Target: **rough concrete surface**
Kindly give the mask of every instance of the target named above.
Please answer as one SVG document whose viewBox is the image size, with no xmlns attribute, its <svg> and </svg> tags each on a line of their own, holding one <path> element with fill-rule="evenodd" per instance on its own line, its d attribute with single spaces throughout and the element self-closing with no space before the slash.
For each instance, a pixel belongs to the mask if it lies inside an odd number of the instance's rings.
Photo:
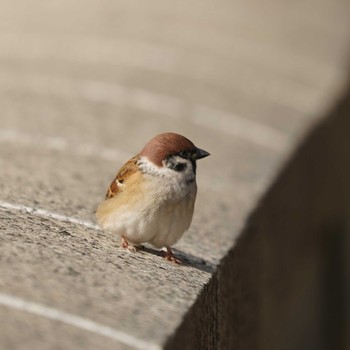
<svg viewBox="0 0 350 350">
<path fill-rule="evenodd" d="M 316 123 L 324 110 L 335 100 L 344 83 L 349 39 L 348 2 L 307 0 L 302 3 L 269 1 L 205 2 L 196 0 L 179 3 L 164 1 L 108 1 L 102 0 L 48 2 L 0 1 L 0 321 L 0 347 L 6 349 L 103 349 L 162 348 L 176 332 L 209 283 L 220 261 L 231 248 L 245 224 L 246 219 L 308 128 Z M 135 255 L 119 250 L 117 239 L 93 228 L 94 211 L 118 168 L 156 134 L 165 131 L 180 132 L 213 155 L 200 162 L 198 168 L 199 191 L 193 225 L 174 249 L 185 262 L 182 267 L 167 263 L 150 246 Z M 212 301 L 218 296 L 208 293 L 201 316 L 216 317 Z M 206 343 L 208 348 L 216 346 L 217 338 Z"/>
</svg>

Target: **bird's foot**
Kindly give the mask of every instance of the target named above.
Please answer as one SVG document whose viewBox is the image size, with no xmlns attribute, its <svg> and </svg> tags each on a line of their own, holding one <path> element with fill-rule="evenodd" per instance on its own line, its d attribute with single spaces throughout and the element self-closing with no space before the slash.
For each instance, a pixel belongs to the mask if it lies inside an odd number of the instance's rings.
<svg viewBox="0 0 350 350">
<path fill-rule="evenodd" d="M 182 261 L 174 256 L 174 255 L 170 247 L 166 247 L 166 252 L 163 253 L 165 253 L 164 256 L 165 259 L 176 264 L 182 264 Z"/>
<path fill-rule="evenodd" d="M 124 249 L 126 249 L 131 252 L 134 253 L 137 251 L 135 246 L 129 243 L 125 237 L 123 235 L 121 238 L 121 247 Z"/>
</svg>

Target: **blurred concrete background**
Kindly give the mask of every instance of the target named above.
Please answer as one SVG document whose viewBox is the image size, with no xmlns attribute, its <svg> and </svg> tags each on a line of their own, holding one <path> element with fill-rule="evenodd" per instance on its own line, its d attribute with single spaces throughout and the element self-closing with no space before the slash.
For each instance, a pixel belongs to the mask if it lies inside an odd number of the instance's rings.
<svg viewBox="0 0 350 350">
<path fill-rule="evenodd" d="M 177 347 L 182 336 L 190 336 L 189 347 L 215 348 L 229 345 L 232 319 L 219 318 L 217 299 L 225 296 L 228 304 L 232 295 L 218 276 L 217 266 L 232 266 L 221 262 L 224 256 L 232 257 L 236 239 L 245 227 L 247 219 L 309 130 L 318 123 L 342 93 L 347 78 L 350 40 L 349 2 L 345 0 L 292 2 L 264 1 L 189 1 L 185 2 L 149 1 L 62 1 L 57 3 L 34 0 L 30 1 L 0 1 L 0 300 L 0 347 L 6 349 L 116 349 Z M 165 131 L 175 131 L 183 134 L 211 153 L 211 157 L 199 164 L 198 175 L 199 191 L 194 221 L 190 230 L 175 248 L 186 264 L 180 267 L 167 264 L 152 250 L 131 255 L 120 250 L 116 238 L 108 236 L 94 227 L 94 211 L 112 177 L 125 160 L 139 151 L 143 144 L 156 134 Z M 208 332 L 195 335 L 185 324 L 200 317 Z M 248 306 L 243 314 L 255 314 Z M 249 299 L 243 288 L 241 297 Z"/>
</svg>

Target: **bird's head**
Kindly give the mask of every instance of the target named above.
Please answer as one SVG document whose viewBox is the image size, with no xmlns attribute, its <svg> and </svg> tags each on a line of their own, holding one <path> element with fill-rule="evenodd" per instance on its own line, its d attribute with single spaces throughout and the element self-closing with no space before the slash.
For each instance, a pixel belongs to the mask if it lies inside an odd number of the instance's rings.
<svg viewBox="0 0 350 350">
<path fill-rule="evenodd" d="M 156 166 L 160 168 L 167 168 L 175 172 L 191 175 L 191 172 L 194 176 L 196 172 L 196 161 L 210 155 L 208 152 L 196 147 L 188 138 L 176 133 L 164 133 L 156 136 L 148 142 L 140 153 L 140 157 L 145 157 Z"/>
</svg>

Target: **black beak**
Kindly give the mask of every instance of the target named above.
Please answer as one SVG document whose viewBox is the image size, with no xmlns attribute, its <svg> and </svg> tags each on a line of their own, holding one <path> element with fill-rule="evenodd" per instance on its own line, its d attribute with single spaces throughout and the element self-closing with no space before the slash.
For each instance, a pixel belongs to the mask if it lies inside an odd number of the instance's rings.
<svg viewBox="0 0 350 350">
<path fill-rule="evenodd" d="M 196 152 L 194 155 L 194 159 L 196 160 L 204 158 L 210 155 L 211 154 L 206 151 L 198 148 L 197 147 Z"/>
</svg>

